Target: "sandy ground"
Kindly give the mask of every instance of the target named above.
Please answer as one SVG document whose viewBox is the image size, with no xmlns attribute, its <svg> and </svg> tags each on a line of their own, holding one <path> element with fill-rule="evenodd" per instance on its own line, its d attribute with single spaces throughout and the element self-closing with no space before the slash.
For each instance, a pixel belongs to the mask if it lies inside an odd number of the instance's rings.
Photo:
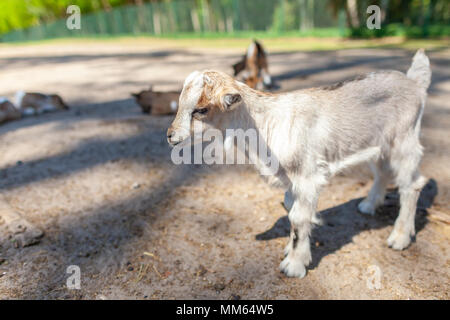
<svg viewBox="0 0 450 320">
<path fill-rule="evenodd" d="M 0 95 L 13 96 L 16 89 L 59 93 L 74 107 L 69 111 L 24 119 L 0 126 L 0 194 L 4 201 L 46 234 L 38 244 L 22 248 L 6 223 L 0 221 L 0 299 L 172 299 L 177 298 L 210 299 L 416 299 L 449 299 L 450 279 L 450 225 L 450 49 L 429 52 L 433 67 L 433 80 L 423 122 L 422 139 L 425 149 L 422 171 L 430 179 L 421 195 L 416 221 L 417 239 L 407 250 L 397 252 L 387 248 L 386 241 L 398 211 L 398 195 L 394 190 L 387 195 L 385 206 L 373 217 L 361 216 L 355 208 L 371 187 L 367 168 L 359 168 L 335 178 L 320 196 L 319 209 L 325 224 L 314 229 L 312 237 L 313 262 L 305 279 L 289 279 L 277 270 L 290 227 L 282 204 L 283 190 L 268 187 L 250 166 L 174 166 L 164 134 L 172 118 L 144 116 L 128 94 L 154 84 L 157 89 L 178 89 L 187 75 L 194 69 L 215 68 L 231 73 L 230 66 L 242 53 L 238 51 L 187 50 L 91 43 L 84 46 L 48 45 L 1 48 L 0 53 Z M 407 71 L 413 52 L 388 49 L 353 49 L 344 51 L 272 53 L 270 59 L 271 70 L 282 90 L 288 90 L 326 84 L 346 79 L 363 72 L 385 68 Z M 66 287 L 67 269 L 72 264 L 81 269 L 81 290 L 71 290 Z M 375 289 L 370 283 L 378 274 L 380 282 Z"/>
</svg>

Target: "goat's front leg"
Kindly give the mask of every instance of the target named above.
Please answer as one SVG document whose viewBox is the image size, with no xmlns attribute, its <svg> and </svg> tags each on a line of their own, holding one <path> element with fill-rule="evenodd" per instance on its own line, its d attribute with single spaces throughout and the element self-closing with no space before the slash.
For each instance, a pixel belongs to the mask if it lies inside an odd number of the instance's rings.
<svg viewBox="0 0 450 320">
<path fill-rule="evenodd" d="M 291 224 L 291 233 L 289 242 L 285 249 L 286 258 L 280 263 L 280 270 L 290 277 L 298 277 L 303 278 L 306 274 L 306 267 L 311 263 L 311 256 L 309 236 L 311 229 L 311 220 L 315 212 L 318 195 L 314 188 L 307 190 L 303 193 L 300 191 L 295 193 L 294 202 L 288 216 Z"/>
</svg>

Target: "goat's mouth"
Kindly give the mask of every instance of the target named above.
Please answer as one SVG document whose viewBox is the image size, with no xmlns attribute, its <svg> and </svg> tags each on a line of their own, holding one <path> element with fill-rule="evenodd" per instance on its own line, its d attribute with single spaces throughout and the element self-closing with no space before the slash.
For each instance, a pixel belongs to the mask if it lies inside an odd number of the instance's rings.
<svg viewBox="0 0 450 320">
<path fill-rule="evenodd" d="M 174 147 L 180 144 L 181 144 L 187 140 L 189 138 L 187 138 L 176 140 L 175 141 L 170 139 L 169 137 L 167 140 L 169 145 L 172 147 Z"/>
<path fill-rule="evenodd" d="M 176 141 L 174 142 L 168 141 L 169 145 L 173 147 L 175 147 L 175 146 L 180 144 L 182 141 Z"/>
</svg>

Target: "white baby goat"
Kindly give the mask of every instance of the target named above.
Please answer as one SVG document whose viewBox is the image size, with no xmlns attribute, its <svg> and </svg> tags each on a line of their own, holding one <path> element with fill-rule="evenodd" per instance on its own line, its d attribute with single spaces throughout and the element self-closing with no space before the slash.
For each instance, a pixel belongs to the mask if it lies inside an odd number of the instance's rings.
<svg viewBox="0 0 450 320">
<path fill-rule="evenodd" d="M 401 208 L 393 230 L 387 241 L 388 245 L 397 250 L 406 249 L 415 233 L 414 219 L 419 193 L 426 180 L 419 174 L 419 165 L 422 155 L 422 147 L 419 140 L 420 125 L 431 76 L 429 61 L 423 50 L 419 50 L 415 56 L 412 65 L 406 75 L 397 71 L 379 71 L 331 86 L 277 94 L 264 93 L 254 90 L 223 73 L 215 71 L 193 72 L 186 80 L 180 97 L 177 115 L 167 133 L 169 144 L 175 145 L 188 138 L 194 121 L 202 121 L 222 131 L 229 128 L 253 129 L 257 130 L 271 152 L 279 162 L 279 169 L 271 180 L 284 186 L 292 196 L 293 203 L 288 215 L 291 223 L 291 236 L 285 251 L 286 256 L 279 266 L 287 276 L 302 277 L 306 274 L 306 267 L 311 261 L 309 236 L 320 190 L 335 173 L 349 166 L 369 161 L 375 176 L 375 180 L 367 198 L 359 204 L 359 211 L 368 214 L 374 214 L 377 207 L 383 203 L 386 187 L 391 178 L 399 188 Z M 262 162 L 256 165 L 262 167 Z"/>
</svg>

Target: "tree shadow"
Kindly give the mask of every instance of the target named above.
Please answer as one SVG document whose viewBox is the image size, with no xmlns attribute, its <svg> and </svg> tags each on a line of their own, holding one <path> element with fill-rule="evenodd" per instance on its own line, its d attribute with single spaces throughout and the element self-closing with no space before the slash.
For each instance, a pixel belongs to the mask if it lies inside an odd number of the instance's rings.
<svg viewBox="0 0 450 320">
<path fill-rule="evenodd" d="M 29 161 L 20 161 L 0 169 L 0 190 L 19 187 L 46 179 L 66 176 L 104 163 L 113 162 L 123 159 L 130 159 L 137 162 L 146 162 L 144 161 L 167 163 L 170 159 L 170 149 L 166 141 L 166 128 L 161 128 L 161 121 L 169 123 L 172 116 L 150 117 L 142 114 L 138 105 L 131 99 L 112 101 L 87 105 L 83 107 L 76 107 L 68 111 L 45 114 L 7 123 L 0 127 L 0 134 L 46 123 L 53 123 L 52 131 L 57 135 L 63 134 L 67 129 L 71 129 L 79 123 L 85 121 L 98 120 L 100 125 L 114 125 L 114 123 L 127 123 L 138 128 L 136 134 L 123 137 L 97 137 L 93 136 L 82 140 L 73 149 L 54 155 L 39 158 Z"/>
<path fill-rule="evenodd" d="M 301 53 L 307 57 L 302 57 L 303 61 L 299 68 L 291 68 L 287 71 L 277 74 L 273 74 L 274 81 L 281 82 L 288 80 L 299 79 L 306 79 L 314 75 L 333 71 L 346 70 L 356 67 L 366 67 L 369 71 L 386 70 L 397 70 L 406 73 L 412 63 L 412 59 L 414 52 L 402 49 L 395 49 L 390 48 L 390 52 L 395 52 L 395 55 L 376 56 L 377 49 L 372 50 L 373 54 L 369 55 L 356 52 L 354 54 L 338 55 L 337 53 L 344 50 L 323 52 L 317 51 Z M 433 71 L 432 82 L 429 89 L 429 93 L 438 93 L 443 91 L 438 88 L 438 84 L 448 81 L 450 78 L 446 69 L 449 63 L 448 59 L 432 56 L 433 52 L 437 52 L 441 50 L 433 50 L 428 53 Z M 272 55 L 283 59 L 276 64 L 281 65 L 292 66 L 292 59 L 300 59 L 295 57 L 295 53 L 280 53 Z M 321 85 L 330 84 L 330 80 L 319 83 L 312 83 L 309 80 L 306 85 L 298 84 L 290 90 Z M 339 77 L 336 82 L 348 80 L 353 76 Z"/>
<path fill-rule="evenodd" d="M 347 69 L 355 66 L 364 65 L 364 64 L 381 62 L 390 58 L 386 57 L 361 57 L 351 61 L 343 62 L 331 61 L 324 65 L 316 67 L 312 67 L 293 70 L 274 76 L 274 80 L 280 81 L 287 80 L 300 77 L 301 78 L 305 78 L 309 76 L 323 72 L 336 71 L 336 70 Z"/>
<path fill-rule="evenodd" d="M 136 59 L 165 58 L 177 54 L 182 54 L 186 56 L 200 56 L 203 54 L 185 50 L 169 49 L 171 50 L 158 50 L 139 53 L 134 52 L 124 53 L 96 54 L 77 54 L 55 55 L 28 56 L 20 57 L 6 57 L 0 58 L 0 67 L 3 66 L 33 66 L 51 64 L 61 64 L 77 62 L 87 62 L 102 59 L 114 59 L 123 60 Z"/>
<path fill-rule="evenodd" d="M 181 186 L 190 183 L 195 177 L 194 170 L 199 168 L 187 167 L 178 167 L 168 170 L 166 178 L 153 188 L 144 191 L 123 201 L 104 203 L 84 216 L 80 218 L 77 212 L 70 212 L 62 223 L 60 220 L 57 231 L 49 232 L 34 250 L 43 249 L 48 251 L 53 255 L 57 255 L 59 263 L 48 263 L 44 271 L 36 274 L 33 288 L 23 293 L 22 299 L 36 299 L 61 297 L 53 291 L 65 286 L 67 277 L 66 268 L 71 265 L 79 266 L 83 274 L 95 274 L 104 276 L 103 284 L 114 280 L 108 276 L 123 268 L 132 261 L 136 253 L 135 245 L 139 240 L 144 238 L 149 242 L 156 238 L 162 237 L 162 230 L 158 229 L 157 222 L 166 217 L 166 212 L 156 209 L 173 196 L 172 192 Z M 82 298 L 70 290 L 65 292 L 65 298 Z M 90 281 L 86 277 L 82 281 Z M 56 228 L 51 225 L 50 229 Z M 190 175 L 185 174 L 189 171 Z"/>
<path fill-rule="evenodd" d="M 107 199 L 95 203 L 93 207 L 78 209 L 73 206 L 63 210 L 58 215 L 57 221 L 46 219 L 45 225 L 36 225 L 45 231 L 45 235 L 38 245 L 10 251 L 11 243 L 0 243 L 0 250 L 11 263 L 12 268 L 15 264 L 14 260 L 46 250 L 55 258 L 36 273 L 31 289 L 24 290 L 22 298 L 38 298 L 59 296 L 51 291 L 65 284 L 67 276 L 65 268 L 71 264 L 78 265 L 84 270 L 90 270 L 101 264 L 109 272 L 122 265 L 127 256 L 126 247 L 130 246 L 143 236 L 151 236 L 160 232 L 152 226 L 160 219 L 166 216 L 166 210 L 156 210 L 163 203 L 172 197 L 174 190 L 183 185 L 190 183 L 203 168 L 195 165 L 177 166 L 173 165 L 170 159 L 170 149 L 166 139 L 166 125 L 172 117 L 150 117 L 141 113 L 138 106 L 129 110 L 131 99 L 126 101 L 113 101 L 106 103 L 94 104 L 66 112 L 60 112 L 27 119 L 22 122 L 11 123 L 0 129 L 0 133 L 53 121 L 51 132 L 58 136 L 64 134 L 68 128 L 84 121 L 99 120 L 98 125 L 128 124 L 134 128 L 131 134 L 110 137 L 106 136 L 98 137 L 93 135 L 79 141 L 72 149 L 28 161 L 20 161 L 0 169 L 0 192 L 31 185 L 50 179 L 62 179 L 93 167 L 124 160 L 144 165 L 148 170 L 163 170 L 166 174 L 155 183 L 141 188 L 123 200 Z M 21 286 L 21 281 L 27 281 L 28 277 L 19 275 L 16 285 Z M 34 217 L 24 215 L 32 221 Z M 73 192 L 84 192 L 82 189 Z"/>
<path fill-rule="evenodd" d="M 4 257 L 11 261 L 15 261 L 11 254 L 23 257 L 37 254 L 44 249 L 52 258 L 36 272 L 31 288 L 24 290 L 21 297 L 25 299 L 57 298 L 63 296 L 67 298 L 78 298 L 76 291 L 57 292 L 65 285 L 67 277 L 66 268 L 70 265 L 78 265 L 84 274 L 102 275 L 105 283 L 114 280 L 108 276 L 125 267 L 127 262 L 135 257 L 136 251 L 135 245 L 144 239 L 150 243 L 154 239 L 163 238 L 163 231 L 159 229 L 158 222 L 167 218 L 168 210 L 164 209 L 178 188 L 191 183 L 204 171 L 205 167 L 197 165 L 188 165 L 176 166 L 171 163 L 169 148 L 151 146 L 157 144 L 166 143 L 166 131 L 155 128 L 149 128 L 143 132 L 134 136 L 113 141 L 103 140 L 92 140 L 80 145 L 69 153 L 41 159 L 34 162 L 17 165 L 7 169 L 8 175 L 18 174 L 17 179 L 8 178 L 0 180 L 0 189 L 9 189 L 27 185 L 49 178 L 57 178 L 105 163 L 127 159 L 147 165 L 149 170 L 157 169 L 165 172 L 164 176 L 156 181 L 140 188 L 123 200 L 107 199 L 90 208 L 78 209 L 72 206 L 59 215 L 55 222 L 48 221 L 44 227 L 45 235 L 38 245 L 10 252 Z M 18 277 L 17 286 L 29 286 L 22 281 L 30 280 L 27 276 Z M 122 149 L 124 154 L 111 153 L 110 149 Z M 57 168 L 60 163 L 65 163 L 65 168 L 60 170 Z M 96 153 L 97 157 L 86 157 L 92 153 Z M 90 279 L 82 278 L 82 282 Z"/>
<path fill-rule="evenodd" d="M 398 214 L 399 208 L 399 196 L 398 192 L 395 188 L 387 193 L 384 205 L 377 209 L 376 216 L 370 216 L 358 213 L 357 204 L 363 199 L 354 199 L 345 203 L 319 212 L 318 215 L 324 223 L 314 228 L 310 238 L 312 249 L 312 262 L 309 268 L 314 268 L 318 266 L 322 258 L 337 251 L 344 246 L 352 242 L 353 237 L 366 230 L 382 229 L 393 225 Z M 427 213 L 426 209 L 431 207 L 435 198 L 438 193 L 438 187 L 435 179 L 430 179 L 421 191 L 418 203 L 415 220 L 417 234 L 425 227 L 428 222 Z M 283 216 L 277 220 L 271 228 L 255 236 L 256 240 L 261 241 L 266 241 L 283 237 L 289 237 L 290 231 L 290 224 L 288 216 Z"/>
</svg>

